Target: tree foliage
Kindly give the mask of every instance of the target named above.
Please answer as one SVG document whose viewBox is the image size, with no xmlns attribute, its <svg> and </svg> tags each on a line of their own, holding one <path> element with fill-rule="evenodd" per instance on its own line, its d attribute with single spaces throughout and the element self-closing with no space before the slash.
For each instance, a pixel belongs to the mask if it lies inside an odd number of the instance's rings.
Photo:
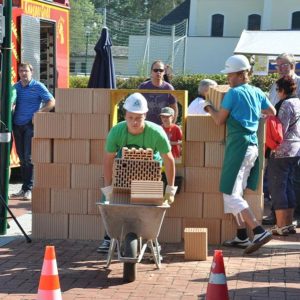
<svg viewBox="0 0 300 300">
<path fill-rule="evenodd" d="M 167 14 L 173 9 L 185 0 L 171 0 L 167 1 L 155 0 L 129 0 L 125 1 L 119 0 L 94 0 L 95 7 L 99 8 L 103 8 L 105 7 L 110 10 L 121 16 L 127 17 L 147 19 L 149 18 L 156 23 L 158 21 Z"/>
<path fill-rule="evenodd" d="M 71 8 L 70 13 L 70 45 L 71 53 L 83 53 L 86 49 L 87 44 L 95 44 L 99 37 L 103 22 L 103 20 L 101 8 L 107 7 L 106 8 L 115 14 L 121 17 L 139 20 L 143 19 L 145 20 L 150 18 L 154 22 L 156 22 L 169 13 L 171 10 L 184 1 L 185 0 L 173 0 L 169 1 L 153 0 L 125 0 L 127 1 L 119 0 L 70 0 L 70 4 Z M 113 35 L 112 38 L 114 40 Z"/>
<path fill-rule="evenodd" d="M 87 38 L 89 43 L 95 43 L 99 37 L 102 26 L 102 15 L 98 14 L 95 8 L 93 1 L 89 0 L 71 0 L 70 3 L 71 8 L 70 13 L 70 45 L 71 53 L 81 53 L 85 51 L 86 44 Z"/>
</svg>

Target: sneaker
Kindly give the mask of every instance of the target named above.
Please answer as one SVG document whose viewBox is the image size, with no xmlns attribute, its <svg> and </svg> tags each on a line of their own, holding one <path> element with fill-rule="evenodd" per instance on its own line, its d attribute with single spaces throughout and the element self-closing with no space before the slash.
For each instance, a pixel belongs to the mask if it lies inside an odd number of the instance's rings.
<svg viewBox="0 0 300 300">
<path fill-rule="evenodd" d="M 297 219 L 292 222 L 293 226 L 294 224 L 296 228 L 300 228 L 300 220 L 298 219 Z"/>
<path fill-rule="evenodd" d="M 272 234 L 282 236 L 287 236 L 289 232 L 288 226 L 278 227 L 277 225 L 275 226 L 271 229 Z"/>
<path fill-rule="evenodd" d="M 27 190 L 29 191 L 24 192 L 24 196 L 22 200 L 26 201 L 30 201 L 32 198 L 32 194 L 31 190 Z"/>
<path fill-rule="evenodd" d="M 11 194 L 9 198 L 12 199 L 16 199 L 16 200 L 20 199 L 24 199 L 25 191 L 21 189 L 19 192 Z"/>
<path fill-rule="evenodd" d="M 237 237 L 236 237 L 232 240 L 227 240 L 223 242 L 223 246 L 229 247 L 242 248 L 247 248 L 250 244 L 251 246 L 251 243 L 249 239 L 250 238 L 247 238 L 243 240 L 242 240 Z"/>
<path fill-rule="evenodd" d="M 103 240 L 103 241 L 97 249 L 96 251 L 99 253 L 108 253 L 110 246 L 110 240 L 106 239 Z"/>
<path fill-rule="evenodd" d="M 274 213 L 272 213 L 268 216 L 263 218 L 262 223 L 262 225 L 275 225 L 276 223 L 276 218 Z"/>
<path fill-rule="evenodd" d="M 296 230 L 296 225 L 292 224 L 287 226 L 288 232 L 290 234 L 296 234 L 297 233 Z"/>
<path fill-rule="evenodd" d="M 265 230 L 263 233 L 254 235 L 253 241 L 252 241 L 251 245 L 250 245 L 244 250 L 244 254 L 248 254 L 252 253 L 257 250 L 262 246 L 267 243 L 272 239 L 272 233 L 269 233 L 271 232 Z"/>
<path fill-rule="evenodd" d="M 151 260 L 149 261 L 154 261 L 153 255 L 152 254 L 151 249 L 148 245 L 147 247 L 144 254 L 144 258 Z M 163 259 L 163 258 L 160 252 L 161 252 L 161 245 L 159 244 L 157 244 L 155 248 L 155 242 L 154 245 L 154 249 L 156 256 L 158 256 L 161 262 Z"/>
</svg>

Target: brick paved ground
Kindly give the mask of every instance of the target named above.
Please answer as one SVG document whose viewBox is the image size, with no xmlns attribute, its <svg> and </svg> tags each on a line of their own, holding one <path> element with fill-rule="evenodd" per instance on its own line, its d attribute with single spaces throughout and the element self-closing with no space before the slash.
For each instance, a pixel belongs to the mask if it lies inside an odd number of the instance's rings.
<svg viewBox="0 0 300 300">
<path fill-rule="evenodd" d="M 146 260 L 138 265 L 138 278 L 134 283 L 124 284 L 122 280 L 123 264 L 114 260 L 109 269 L 105 269 L 105 257 L 95 251 L 100 242 L 92 241 L 48 240 L 47 241 L 35 240 L 29 245 L 23 237 L 0 247 L 0 299 L 36 299 L 38 286 L 45 248 L 46 245 L 55 245 L 63 300 L 77 299 L 204 299 L 214 250 L 218 247 L 209 247 L 209 256 L 207 261 L 200 262 L 194 261 L 188 262 L 184 260 L 183 251 L 183 244 L 172 244 L 162 245 L 162 251 L 164 259 L 161 270 L 156 270 L 155 265 Z M 236 300 L 261 300 L 265 299 L 284 300 L 300 300 L 300 229 L 297 229 L 298 234 L 287 237 L 277 237 L 266 246 L 251 255 L 243 256 L 242 250 L 220 247 L 223 251 L 224 261 L 230 298 Z M 17 216 L 25 212 L 30 212 L 30 202 L 10 201 L 10 205 Z"/>
<path fill-rule="evenodd" d="M 193 261 L 188 262 L 184 260 L 182 244 L 174 244 L 162 245 L 164 258 L 161 270 L 157 270 L 151 262 L 144 261 L 138 265 L 138 277 L 135 282 L 127 284 L 122 283 L 122 264 L 116 261 L 112 263 L 109 269 L 104 268 L 105 263 L 104 256 L 95 252 L 99 242 L 91 241 L 66 241 L 60 240 L 42 241 L 38 240 L 28 244 L 22 239 L 18 239 L 0 248 L 0 299 L 35 299 L 43 260 L 45 245 L 55 245 L 60 281 L 64 299 L 198 299 L 204 299 L 207 286 L 214 247 L 209 247 L 209 260 L 201 262 Z M 262 248 L 258 252 L 248 256 L 242 256 L 242 250 L 223 248 L 223 253 L 230 299 L 240 300 L 265 299 L 281 299 L 292 300 L 300 299 L 300 242 L 296 243 L 289 238 L 285 238 L 285 245 L 296 249 L 279 249 L 280 245 Z M 298 239 L 300 235 L 300 230 L 293 240 Z M 278 243 L 275 240 L 272 244 Z"/>
</svg>

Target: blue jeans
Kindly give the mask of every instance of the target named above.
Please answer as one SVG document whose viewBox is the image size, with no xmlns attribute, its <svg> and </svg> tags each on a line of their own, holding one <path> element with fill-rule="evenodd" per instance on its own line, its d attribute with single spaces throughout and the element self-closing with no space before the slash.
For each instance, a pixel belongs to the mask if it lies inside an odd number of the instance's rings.
<svg viewBox="0 0 300 300">
<path fill-rule="evenodd" d="M 269 189 L 271 196 L 273 205 L 275 210 L 293 208 L 295 208 L 296 204 L 296 198 L 294 186 L 294 179 L 297 163 L 299 159 L 298 157 L 272 158 L 271 156 L 268 163 L 268 179 Z"/>
<path fill-rule="evenodd" d="M 295 214 L 297 217 L 298 219 L 300 216 L 300 159 L 298 156 L 298 163 L 296 164 L 294 176 L 294 186 L 295 190 L 296 202 Z"/>
<path fill-rule="evenodd" d="M 13 125 L 13 132 L 18 156 L 19 156 L 21 168 L 22 186 L 22 190 L 25 191 L 32 190 L 33 182 L 33 166 L 31 158 L 31 146 L 33 135 L 33 126 L 32 121 L 24 125 Z"/>
</svg>

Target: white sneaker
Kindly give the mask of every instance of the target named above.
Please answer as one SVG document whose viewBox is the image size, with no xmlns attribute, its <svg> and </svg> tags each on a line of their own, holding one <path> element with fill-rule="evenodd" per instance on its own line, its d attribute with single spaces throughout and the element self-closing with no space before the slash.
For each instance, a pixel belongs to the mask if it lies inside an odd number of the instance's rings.
<svg viewBox="0 0 300 300">
<path fill-rule="evenodd" d="M 254 235 L 253 241 L 252 241 L 251 245 L 250 245 L 244 250 L 244 254 L 248 254 L 252 253 L 257 250 L 262 246 L 267 243 L 272 239 L 272 233 L 269 233 L 271 232 L 265 230 L 263 233 Z"/>
<path fill-rule="evenodd" d="M 11 194 L 9 198 L 12 199 L 17 199 L 15 200 L 23 199 L 25 194 L 24 190 L 21 189 L 19 192 Z"/>
<path fill-rule="evenodd" d="M 26 201 L 30 201 L 32 198 L 32 194 L 31 190 L 27 190 L 24 194 L 23 200 Z"/>
</svg>

